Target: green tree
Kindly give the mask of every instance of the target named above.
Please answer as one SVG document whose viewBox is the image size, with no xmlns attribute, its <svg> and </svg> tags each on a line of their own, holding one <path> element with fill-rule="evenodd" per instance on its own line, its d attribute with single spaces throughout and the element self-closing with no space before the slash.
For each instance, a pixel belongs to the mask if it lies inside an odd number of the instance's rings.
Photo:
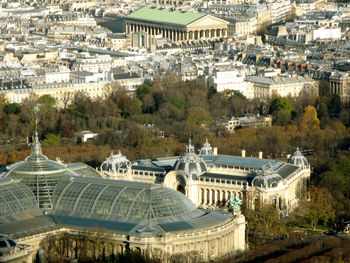
<svg viewBox="0 0 350 263">
<path fill-rule="evenodd" d="M 285 110 L 291 113 L 294 109 L 294 108 L 291 102 L 288 98 L 284 97 L 277 97 L 273 99 L 272 99 L 269 105 L 270 110 L 270 114 L 271 113 L 277 112 L 281 110 Z"/>
<path fill-rule="evenodd" d="M 277 113 L 275 114 L 275 118 L 274 122 L 276 125 L 280 125 L 283 126 L 289 124 L 291 120 L 291 112 L 285 109 L 284 109 L 277 111 Z"/>
<path fill-rule="evenodd" d="M 50 145 L 52 145 L 58 143 L 60 140 L 60 136 L 61 138 L 60 134 L 58 134 L 48 133 L 45 137 L 45 141 L 44 139 L 45 144 Z"/>
<path fill-rule="evenodd" d="M 151 93 L 150 86 L 148 84 L 144 84 L 140 86 L 139 86 L 136 91 L 136 97 L 140 100 L 142 101 L 143 97 L 146 95 Z"/>
<path fill-rule="evenodd" d="M 16 115 L 20 113 L 21 109 L 21 105 L 17 103 L 10 103 L 12 104 L 7 104 L 3 109 L 4 112 L 8 115 L 12 114 L 16 114 Z"/>
<path fill-rule="evenodd" d="M 56 104 L 56 99 L 53 97 L 49 95 L 45 95 L 41 96 L 38 100 L 39 104 L 40 104 L 45 107 L 46 110 L 51 110 Z"/>
</svg>

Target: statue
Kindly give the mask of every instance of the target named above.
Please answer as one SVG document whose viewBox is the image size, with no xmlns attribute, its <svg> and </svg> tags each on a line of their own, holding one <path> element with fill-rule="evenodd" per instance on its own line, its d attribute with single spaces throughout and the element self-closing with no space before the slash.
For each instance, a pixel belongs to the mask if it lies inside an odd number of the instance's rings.
<svg viewBox="0 0 350 263">
<path fill-rule="evenodd" d="M 235 213 L 239 214 L 241 210 L 242 200 L 240 200 L 237 196 L 231 195 L 230 200 L 229 198 L 230 209 L 230 211 L 231 209 L 233 213 Z"/>
</svg>

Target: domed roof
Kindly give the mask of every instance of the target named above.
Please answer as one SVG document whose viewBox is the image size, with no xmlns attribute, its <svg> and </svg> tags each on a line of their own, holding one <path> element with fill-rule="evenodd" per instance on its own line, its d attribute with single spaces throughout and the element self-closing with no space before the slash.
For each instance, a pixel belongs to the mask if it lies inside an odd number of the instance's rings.
<svg viewBox="0 0 350 263">
<path fill-rule="evenodd" d="M 58 184 L 53 197 L 54 205 L 54 214 L 101 219 L 112 221 L 131 222 L 144 225 L 155 224 L 159 224 L 185 220 L 203 215 L 205 212 L 197 209 L 190 200 L 181 193 L 172 189 L 159 185 L 124 181 L 73 177 L 68 181 L 63 181 Z"/>
<path fill-rule="evenodd" d="M 257 176 L 253 179 L 252 184 L 253 186 L 261 188 L 272 188 L 276 187 L 284 182 L 282 177 L 277 173 L 271 169 L 269 169 L 271 168 L 267 165 L 262 168 L 262 169 L 257 171 Z"/>
<path fill-rule="evenodd" d="M 194 153 L 194 147 L 195 146 L 191 145 L 191 140 L 189 140 L 189 144 L 186 147 L 186 154 L 183 156 L 178 160 L 176 162 L 174 166 L 174 170 L 178 171 L 182 171 L 186 174 L 192 178 L 194 176 L 198 177 L 199 176 L 203 173 L 207 171 L 207 167 L 206 164 L 203 159 Z"/>
<path fill-rule="evenodd" d="M 53 191 L 58 181 L 63 178 L 67 178 L 73 175 L 77 175 L 77 173 L 73 172 L 68 166 L 56 161 L 50 160 L 45 156 L 43 155 L 37 132 L 35 132 L 35 139 L 32 148 L 31 156 L 30 154 L 25 160 L 11 165 L 7 167 L 8 172 L 6 173 L 5 177 L 11 178 L 20 179 L 22 183 L 28 186 L 32 191 L 40 208 L 52 208 L 52 201 L 51 199 Z M 91 176 L 93 176 L 90 171 Z"/>
<path fill-rule="evenodd" d="M 206 140 L 206 141 L 203 145 L 199 152 L 199 155 L 212 155 L 213 153 L 213 149 L 207 139 Z"/>
<path fill-rule="evenodd" d="M 120 151 L 119 152 L 117 155 L 113 155 L 113 151 L 110 156 L 106 158 L 106 160 L 102 163 L 101 168 L 101 170 L 106 171 L 111 171 L 115 172 L 119 170 L 120 168 L 127 169 L 127 167 L 131 166 L 131 162 L 125 157 L 127 156 L 122 155 Z"/>
<path fill-rule="evenodd" d="M 27 187 L 18 181 L 11 179 L 6 178 L 2 178 L 0 181 L 0 203 L 1 201 L 0 210 L 0 224 L 10 221 L 14 221 L 15 216 L 21 214 L 25 213 L 32 210 L 38 210 L 35 198 L 31 190 Z"/>
<path fill-rule="evenodd" d="M 295 153 L 286 161 L 289 163 L 302 168 L 308 167 L 308 162 L 305 156 L 299 151 L 299 147 L 297 147 L 297 149 Z"/>
</svg>

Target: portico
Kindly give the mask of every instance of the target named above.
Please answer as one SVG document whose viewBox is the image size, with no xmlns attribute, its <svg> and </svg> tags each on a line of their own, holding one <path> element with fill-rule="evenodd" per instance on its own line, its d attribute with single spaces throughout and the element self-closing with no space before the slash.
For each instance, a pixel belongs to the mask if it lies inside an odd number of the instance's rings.
<svg viewBox="0 0 350 263">
<path fill-rule="evenodd" d="M 164 38 L 167 38 L 175 42 L 184 41 L 211 40 L 227 37 L 228 27 L 229 22 L 209 15 L 197 13 L 174 11 L 166 9 L 160 9 L 144 7 L 128 15 L 125 19 L 126 33 L 138 32 L 142 31 L 151 35 L 160 35 Z"/>
</svg>

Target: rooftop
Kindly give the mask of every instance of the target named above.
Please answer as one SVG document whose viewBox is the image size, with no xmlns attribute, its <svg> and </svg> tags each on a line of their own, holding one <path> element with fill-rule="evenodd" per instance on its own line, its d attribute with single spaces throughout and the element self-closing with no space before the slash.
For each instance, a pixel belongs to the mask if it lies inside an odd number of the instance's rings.
<svg viewBox="0 0 350 263">
<path fill-rule="evenodd" d="M 160 9 L 147 7 L 143 7 L 128 15 L 127 14 L 127 18 L 131 18 L 149 21 L 174 24 L 187 25 L 205 16 L 205 14 L 188 12 L 184 12 L 175 10 L 167 9 Z"/>
</svg>

